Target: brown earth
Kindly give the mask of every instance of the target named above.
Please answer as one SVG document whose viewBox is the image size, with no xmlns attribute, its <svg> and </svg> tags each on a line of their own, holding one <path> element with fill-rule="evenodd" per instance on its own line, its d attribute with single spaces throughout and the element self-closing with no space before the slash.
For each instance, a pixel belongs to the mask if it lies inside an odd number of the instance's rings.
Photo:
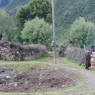
<svg viewBox="0 0 95 95">
<path fill-rule="evenodd" d="M 42 68 L 38 68 L 31 70 L 22 72 L 20 71 L 13 70 L 11 69 L 12 70 L 4 69 L 0 70 L 0 91 L 3 92 L 28 92 L 26 93 L 31 92 L 35 92 L 42 91 L 40 92 L 44 91 L 42 92 L 47 91 L 56 90 L 70 87 L 75 85 L 76 81 L 76 77 L 72 75 L 69 74 L 62 69 L 56 69 L 58 68 L 52 69 L 54 68 L 50 68 L 40 67 Z"/>
</svg>

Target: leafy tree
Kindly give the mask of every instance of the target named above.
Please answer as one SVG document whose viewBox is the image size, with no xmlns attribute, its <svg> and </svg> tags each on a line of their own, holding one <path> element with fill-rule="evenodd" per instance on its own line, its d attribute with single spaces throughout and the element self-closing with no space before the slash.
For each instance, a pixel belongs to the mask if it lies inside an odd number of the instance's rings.
<svg viewBox="0 0 95 95">
<path fill-rule="evenodd" d="M 14 38 L 16 37 L 15 36 L 17 35 L 16 31 L 17 33 L 16 29 L 17 31 L 16 24 L 14 22 L 14 18 L 13 17 L 8 15 L 4 10 L 0 10 L 0 40 L 7 40 L 11 41 L 14 40 L 18 40 Z"/>
<path fill-rule="evenodd" d="M 92 21 L 90 22 L 95 22 L 95 0 L 55 0 L 55 8 L 56 12 L 55 10 L 56 16 L 56 27 L 58 34 L 59 32 L 61 33 L 57 35 L 57 36 L 61 35 L 59 36 L 63 35 L 62 37 L 58 39 L 58 43 L 59 41 L 62 45 L 62 42 L 66 40 L 67 39 L 64 39 L 66 35 L 65 32 L 65 31 L 68 32 L 68 28 L 69 30 L 71 24 L 77 19 L 81 16 L 82 17 L 83 17 L 87 20 Z M 62 27 L 61 29 L 59 28 Z"/>
<path fill-rule="evenodd" d="M 43 18 L 46 20 L 44 21 L 51 22 L 51 13 L 52 9 L 51 11 L 51 5 L 50 0 L 31 0 L 30 3 L 24 6 L 23 6 L 19 9 L 18 9 L 16 14 L 18 25 L 21 29 L 23 25 L 24 25 L 25 21 L 32 19 L 36 18 L 35 17 Z"/>
<path fill-rule="evenodd" d="M 0 9 L 0 39 L 1 41 L 3 34 L 2 36 L 3 32 L 3 30 L 4 26 L 3 28 L 4 24 L 4 16 L 7 15 L 5 11 Z"/>
<path fill-rule="evenodd" d="M 23 6 L 19 9 L 18 9 L 16 13 L 17 23 L 19 25 L 16 25 L 20 27 L 18 28 L 22 28 L 26 20 L 27 20 L 31 17 L 29 17 L 30 13 L 30 10 L 28 6 L 26 5 L 24 6 Z"/>
<path fill-rule="evenodd" d="M 50 46 L 51 38 L 51 25 L 47 23 L 42 19 L 40 19 L 36 17 L 36 18 L 30 21 L 27 21 L 25 24 L 24 28 L 21 32 L 22 35 L 21 36 L 23 39 L 25 44 L 36 44 L 40 43 L 45 45 L 49 47 Z"/>
<path fill-rule="evenodd" d="M 80 47 L 87 46 L 95 44 L 95 24 L 91 22 L 85 20 L 84 18 L 80 17 L 79 19 L 75 20 L 75 21 L 71 26 L 70 30 L 70 34 L 69 38 L 70 44 L 72 44 L 74 46 L 79 46 Z"/>
</svg>

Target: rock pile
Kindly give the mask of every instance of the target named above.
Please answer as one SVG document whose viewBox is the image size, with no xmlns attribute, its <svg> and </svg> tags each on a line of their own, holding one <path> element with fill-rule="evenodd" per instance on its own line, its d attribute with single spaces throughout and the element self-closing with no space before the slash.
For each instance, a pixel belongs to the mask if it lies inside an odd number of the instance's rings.
<svg viewBox="0 0 95 95">
<path fill-rule="evenodd" d="M 27 58 L 27 60 L 40 57 L 41 56 L 44 54 L 48 53 L 47 52 L 46 46 L 40 44 L 28 45 L 23 45 L 19 43 L 15 43 L 7 41 L 0 41 L 0 59 L 9 60 L 26 60 Z"/>
</svg>

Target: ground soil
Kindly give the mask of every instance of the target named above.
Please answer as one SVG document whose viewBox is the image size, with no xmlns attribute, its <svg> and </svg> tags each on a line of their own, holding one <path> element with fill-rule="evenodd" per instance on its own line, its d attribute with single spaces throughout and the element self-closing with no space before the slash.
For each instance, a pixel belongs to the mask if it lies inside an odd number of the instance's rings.
<svg viewBox="0 0 95 95">
<path fill-rule="evenodd" d="M 35 92 L 42 91 L 40 92 L 45 91 L 56 90 L 70 87 L 75 85 L 76 81 L 76 77 L 69 74 L 62 69 L 53 68 L 39 67 L 41 68 L 37 68 L 27 71 L 20 71 L 9 69 L 1 69 L 0 72 L 0 91 L 3 92 Z"/>
<path fill-rule="evenodd" d="M 90 70 L 85 70 L 85 67 L 75 66 L 68 64 L 65 63 L 63 59 L 62 60 L 60 59 L 57 60 L 57 64 L 48 64 L 51 63 L 53 61 L 54 63 L 54 60 L 52 59 L 48 60 L 50 61 L 44 62 L 36 62 L 36 64 L 42 63 L 40 64 L 44 65 L 42 64 L 47 64 L 49 65 L 58 67 L 60 66 L 64 69 L 57 69 L 41 68 L 37 68 L 36 71 L 35 70 L 31 70 L 26 72 L 20 72 L 12 70 L 11 69 L 12 74 L 15 72 L 16 72 L 16 75 L 11 75 L 16 77 L 12 77 L 8 80 L 11 82 L 8 82 L 8 81 L 1 84 L 0 82 L 0 91 L 7 92 L 30 92 L 43 91 L 47 92 L 49 89 L 49 91 L 52 90 L 56 90 L 66 88 L 73 86 L 75 86 L 76 80 L 77 80 L 74 75 L 73 77 L 72 74 L 69 74 L 63 70 L 67 70 L 69 72 L 74 72 L 80 77 L 80 76 L 83 77 L 83 81 L 82 79 L 83 85 L 77 89 L 76 88 L 70 91 L 64 92 L 64 91 L 58 95 L 95 95 L 95 71 L 92 71 L 91 67 Z M 34 86 L 30 80 L 32 81 L 32 80 L 34 77 L 35 82 L 36 81 L 35 79 L 36 77 L 36 79 L 41 80 L 35 85 Z M 12 64 L 16 64 L 14 61 L 13 63 L 9 63 L 9 65 Z M 35 78 L 33 74 L 34 74 L 34 73 L 31 72 L 35 72 L 36 73 Z M 18 78 L 18 76 L 21 76 L 24 75 L 22 78 Z M 4 61 L 2 64 L 0 63 L 2 66 L 4 65 Z M 25 83 L 25 80 L 29 80 L 29 81 Z M 8 72 L 10 72 L 10 70 L 5 70 Z M 27 62 L 23 62 L 24 65 Z M 13 79 L 17 79 L 19 81 L 17 81 Z M 29 83 L 29 86 L 25 85 Z M 55 83 L 57 83 L 56 87 L 55 84 Z M 31 62 L 28 63 L 31 64 Z M 1 71 L 2 72 L 1 70 L 0 75 L 1 75 Z M 6 78 L 3 79 L 6 80 Z M 81 78 L 79 78 L 80 81 Z M 44 82 L 44 83 L 42 82 L 43 80 Z M 52 85 L 53 83 L 54 87 Z M 33 77 L 32 79 L 32 75 Z M 42 80 L 41 78 L 42 76 Z M 1 79 L 1 76 L 0 77 Z M 58 81 L 55 81 L 56 80 Z M 50 85 L 47 85 L 48 84 Z M 13 86 L 10 86 L 11 85 Z"/>
<path fill-rule="evenodd" d="M 71 66 L 66 64 L 64 64 L 64 69 L 67 69 L 73 71 L 71 72 L 76 72 L 80 75 L 78 76 L 82 76 L 84 78 L 83 82 L 84 82 L 83 86 L 75 91 L 67 92 L 63 94 L 60 95 L 95 95 L 95 71 L 93 71 L 91 70 L 93 68 L 90 68 L 90 70 L 89 70 L 86 70 L 85 67 L 80 68 L 80 67 Z"/>
</svg>

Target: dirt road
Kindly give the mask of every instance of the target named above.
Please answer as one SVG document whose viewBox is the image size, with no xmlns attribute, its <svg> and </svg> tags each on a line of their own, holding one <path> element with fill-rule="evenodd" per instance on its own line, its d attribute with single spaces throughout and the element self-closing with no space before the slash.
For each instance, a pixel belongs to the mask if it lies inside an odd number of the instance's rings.
<svg viewBox="0 0 95 95">
<path fill-rule="evenodd" d="M 78 72 L 76 73 L 84 77 L 84 86 L 79 89 L 79 91 L 72 92 L 68 92 L 62 95 L 95 95 L 95 72 L 93 71 L 83 69 L 85 68 L 71 66 L 66 64 L 64 64 L 64 68 L 67 70 L 73 71 L 74 72 Z"/>
<path fill-rule="evenodd" d="M 71 92 L 73 91 L 69 92 L 71 91 L 64 93 L 60 94 L 63 95 L 95 95 L 95 72 L 90 70 L 86 70 L 83 68 L 76 66 L 72 66 L 61 61 L 61 64 L 59 61 L 58 64 L 51 64 L 48 62 L 34 62 L 37 64 L 41 63 L 42 64 L 47 64 L 51 65 L 62 66 L 62 68 L 67 70 L 68 71 L 77 72 L 75 73 L 80 74 L 78 75 L 84 77 L 84 86 L 82 86 L 82 87 L 77 90 L 79 91 L 75 91 Z M 14 62 L 9 64 L 14 64 L 12 63 L 16 64 Z M 30 62 L 26 62 L 30 64 L 32 63 Z"/>
</svg>

